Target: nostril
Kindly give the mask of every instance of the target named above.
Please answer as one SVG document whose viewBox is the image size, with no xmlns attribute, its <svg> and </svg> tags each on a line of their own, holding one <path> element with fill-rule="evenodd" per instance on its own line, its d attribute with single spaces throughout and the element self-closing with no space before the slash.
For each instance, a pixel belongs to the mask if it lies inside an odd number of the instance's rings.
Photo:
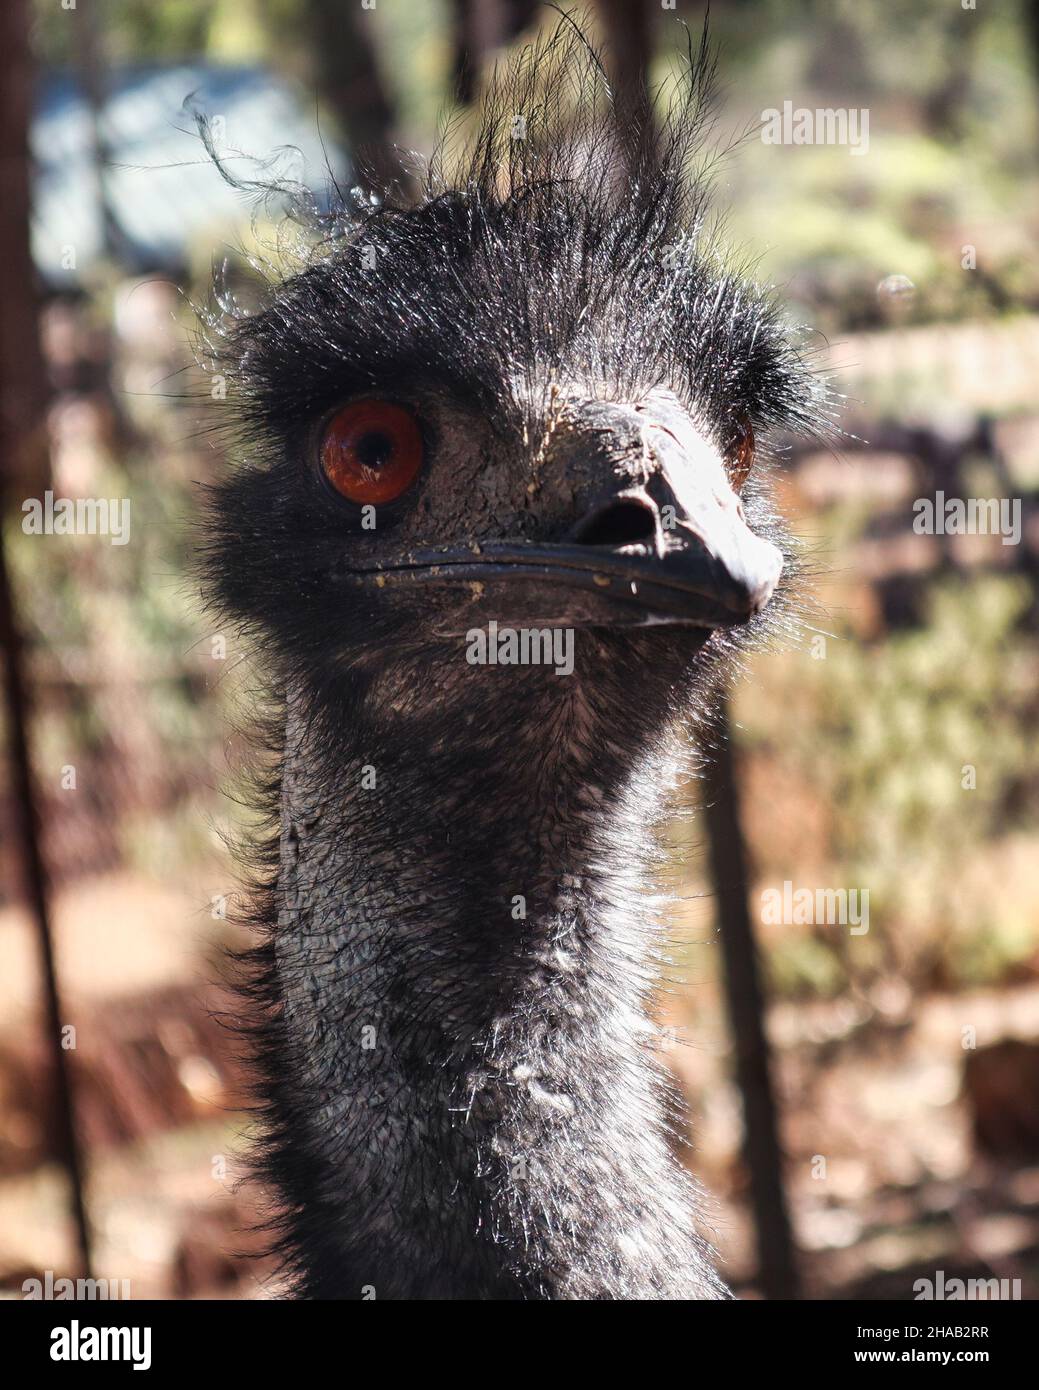
<svg viewBox="0 0 1039 1390">
<path fill-rule="evenodd" d="M 601 507 L 577 525 L 572 536 L 581 544 L 595 546 L 613 546 L 653 540 L 656 533 L 656 520 L 654 512 L 643 503 L 631 498 L 622 498 Z"/>
</svg>

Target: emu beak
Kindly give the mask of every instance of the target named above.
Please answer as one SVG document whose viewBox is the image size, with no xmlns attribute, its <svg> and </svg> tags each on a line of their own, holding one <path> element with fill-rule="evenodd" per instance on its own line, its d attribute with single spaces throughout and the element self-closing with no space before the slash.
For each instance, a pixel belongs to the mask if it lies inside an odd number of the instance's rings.
<svg viewBox="0 0 1039 1390">
<path fill-rule="evenodd" d="M 628 487 L 596 502 L 565 542 L 552 545 L 490 545 L 481 547 L 479 561 L 450 566 L 454 576 L 493 582 L 496 606 L 539 614 L 543 621 L 629 626 L 675 623 L 710 629 L 747 623 L 767 605 L 780 578 L 784 558 L 776 546 L 754 534 L 745 521 L 739 501 L 732 489 L 687 487 L 680 493 L 659 476 L 645 487 Z M 519 587 L 536 585 L 543 593 L 519 598 Z M 498 586 L 506 581 L 512 591 L 507 597 Z M 545 592 L 547 585 L 557 592 L 552 596 Z"/>
<path fill-rule="evenodd" d="M 572 530 L 566 554 L 575 564 L 594 564 L 598 554 L 603 591 L 633 600 L 659 619 L 711 627 L 746 622 L 766 607 L 778 583 L 784 560 L 779 548 L 752 532 L 744 517 L 742 504 L 716 451 L 687 422 L 672 419 L 666 424 L 655 418 L 647 423 L 645 433 L 654 464 L 642 480 L 606 491 Z"/>
<path fill-rule="evenodd" d="M 465 631 L 476 617 L 542 625 L 634 627 L 675 623 L 707 631 L 748 622 L 766 606 L 779 580 L 784 560 L 778 548 L 750 530 L 722 459 L 673 398 L 663 396 L 638 407 L 599 403 L 567 431 L 565 474 L 587 479 L 586 497 L 596 478 L 611 478 L 560 542 L 497 541 L 412 551 L 377 564 L 376 569 L 346 574 L 360 583 L 433 585 L 441 590 L 441 632 Z"/>
</svg>

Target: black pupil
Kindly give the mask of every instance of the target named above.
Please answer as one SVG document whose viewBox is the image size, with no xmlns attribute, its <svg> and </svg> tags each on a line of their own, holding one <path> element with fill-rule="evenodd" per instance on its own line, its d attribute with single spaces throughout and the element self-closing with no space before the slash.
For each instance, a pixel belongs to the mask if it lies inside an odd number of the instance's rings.
<svg viewBox="0 0 1039 1390">
<path fill-rule="evenodd" d="M 361 436 L 356 445 L 356 454 L 361 464 L 366 468 L 377 470 L 388 462 L 393 452 L 393 442 L 383 431 L 368 431 Z"/>
</svg>

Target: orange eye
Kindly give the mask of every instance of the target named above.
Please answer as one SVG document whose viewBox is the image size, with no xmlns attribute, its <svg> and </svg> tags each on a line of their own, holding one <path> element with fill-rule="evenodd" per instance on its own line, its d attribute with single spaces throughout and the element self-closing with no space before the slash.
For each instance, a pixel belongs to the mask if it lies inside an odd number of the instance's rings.
<svg viewBox="0 0 1039 1390">
<path fill-rule="evenodd" d="M 340 410 L 328 424 L 321 445 L 321 466 L 329 482 L 344 497 L 359 504 L 382 504 L 395 500 L 414 482 L 423 462 L 423 441 L 417 422 L 409 411 L 390 402 L 367 400 L 352 403 Z"/>
<path fill-rule="evenodd" d="M 751 423 L 748 416 L 741 416 L 738 422 L 734 445 L 730 461 L 730 468 L 733 486 L 736 492 L 741 492 L 754 462 L 755 441 Z"/>
</svg>

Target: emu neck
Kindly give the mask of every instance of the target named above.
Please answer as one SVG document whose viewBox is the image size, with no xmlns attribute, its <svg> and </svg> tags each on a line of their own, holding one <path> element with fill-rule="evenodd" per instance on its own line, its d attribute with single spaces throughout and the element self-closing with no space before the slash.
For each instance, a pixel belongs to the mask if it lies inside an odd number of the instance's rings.
<svg viewBox="0 0 1039 1390">
<path fill-rule="evenodd" d="M 275 1089 L 281 1183 L 296 1211 L 292 1231 L 305 1294 L 322 1297 L 723 1297 L 695 1228 L 695 1189 L 667 1142 L 669 1091 L 655 1056 L 655 1033 L 645 1010 L 656 972 L 657 931 L 640 891 L 650 856 L 647 833 L 661 779 L 659 739 L 612 740 L 577 687 L 539 672 L 509 718 L 496 724 L 479 713 L 369 701 L 348 734 L 327 738 L 290 716 L 282 781 L 282 834 L 273 969 L 289 1083 Z"/>
</svg>

